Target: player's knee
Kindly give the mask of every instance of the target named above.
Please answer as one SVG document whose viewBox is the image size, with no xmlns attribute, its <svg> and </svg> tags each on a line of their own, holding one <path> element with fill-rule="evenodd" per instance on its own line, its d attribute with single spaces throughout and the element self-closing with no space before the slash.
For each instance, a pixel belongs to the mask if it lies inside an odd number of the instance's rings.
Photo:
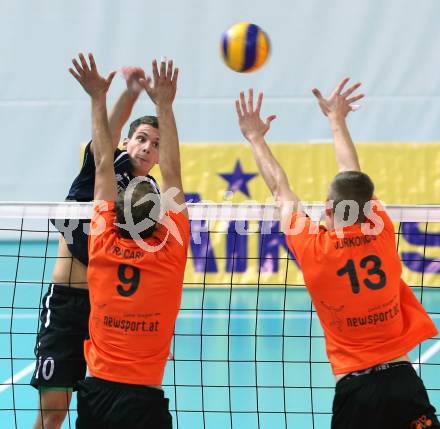
<svg viewBox="0 0 440 429">
<path fill-rule="evenodd" d="M 42 410 L 42 425 L 41 429 L 60 429 L 67 414 L 67 410 Z"/>
</svg>

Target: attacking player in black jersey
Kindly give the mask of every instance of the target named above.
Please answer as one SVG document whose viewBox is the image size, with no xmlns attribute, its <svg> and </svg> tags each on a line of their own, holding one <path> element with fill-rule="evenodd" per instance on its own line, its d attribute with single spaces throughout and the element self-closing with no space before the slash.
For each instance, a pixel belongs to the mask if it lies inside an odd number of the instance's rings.
<svg viewBox="0 0 440 429">
<path fill-rule="evenodd" d="M 84 220 L 74 229 L 67 224 L 59 226 L 60 232 L 73 230 L 60 238 L 57 257 L 52 277 L 52 281 L 42 301 L 42 308 L 40 316 L 40 330 L 37 336 L 35 350 L 37 361 L 31 384 L 39 390 L 39 410 L 34 429 L 60 429 L 68 411 L 72 393 L 77 382 L 85 378 L 86 370 L 83 348 L 84 341 L 88 336 L 88 322 L 90 309 L 87 285 L 88 243 L 88 236 L 85 232 L 89 226 L 89 221 Z M 123 75 L 127 83 L 127 87 L 117 101 L 109 116 L 109 122 L 114 150 L 114 166 L 119 190 L 126 187 L 134 176 L 148 176 L 155 189 L 159 192 L 154 179 L 147 174 L 158 161 L 159 151 L 159 135 L 157 118 L 153 116 L 144 116 L 131 123 L 128 135 L 123 141 L 124 150 L 118 149 L 122 130 L 142 89 L 138 79 L 145 79 L 144 71 L 138 67 L 123 68 Z M 95 175 L 95 166 L 93 154 L 93 141 L 86 146 L 83 164 L 79 174 L 74 180 L 68 193 L 67 200 L 87 202 L 93 200 Z M 75 70 L 69 70 L 72 74 L 81 73 L 82 67 L 87 66 L 84 57 L 80 55 L 81 66 L 73 59 Z"/>
</svg>

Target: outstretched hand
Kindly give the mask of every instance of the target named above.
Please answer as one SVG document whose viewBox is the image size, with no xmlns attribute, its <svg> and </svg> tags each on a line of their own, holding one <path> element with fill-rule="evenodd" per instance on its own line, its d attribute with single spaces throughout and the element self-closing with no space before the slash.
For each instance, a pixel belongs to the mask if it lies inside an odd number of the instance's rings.
<svg viewBox="0 0 440 429">
<path fill-rule="evenodd" d="M 314 95 L 317 99 L 320 107 L 324 115 L 330 118 L 345 118 L 350 111 L 354 111 L 358 106 L 352 104 L 363 98 L 365 94 L 360 94 L 350 97 L 361 85 L 361 83 L 357 83 L 343 92 L 344 88 L 350 79 L 345 77 L 338 85 L 333 92 L 328 98 L 324 98 L 319 90 L 315 87 L 312 91 Z"/>
<path fill-rule="evenodd" d="M 270 115 L 264 121 L 260 118 L 260 114 L 263 97 L 263 93 L 259 93 L 255 109 L 253 104 L 253 89 L 249 89 L 247 102 L 243 91 L 240 94 L 240 100 L 236 100 L 235 104 L 239 122 L 240 130 L 245 138 L 252 143 L 253 140 L 264 137 L 270 127 L 271 122 L 276 118 L 276 115 Z"/>
<path fill-rule="evenodd" d="M 160 71 L 158 68 L 156 59 L 152 61 L 152 77 L 148 77 L 144 79 L 139 80 L 140 85 L 144 88 L 151 99 L 157 106 L 163 106 L 172 105 L 176 94 L 179 68 L 173 68 L 173 61 L 162 60 L 160 64 Z"/>
<path fill-rule="evenodd" d="M 81 52 L 78 56 L 79 58 L 79 62 L 74 58 L 72 62 L 75 69 L 69 67 L 69 71 L 72 75 L 81 85 L 84 89 L 92 98 L 101 96 L 106 94 L 116 73 L 115 71 L 111 72 L 106 79 L 99 74 L 96 65 L 93 55 L 90 52 L 88 55 L 90 66 L 87 62 L 83 54 Z"/>
<path fill-rule="evenodd" d="M 135 95 L 137 95 L 141 92 L 143 88 L 139 82 L 141 79 L 145 80 L 145 73 L 143 69 L 139 67 L 134 67 L 128 66 L 126 67 L 122 67 L 121 72 L 124 79 L 125 79 L 128 91 Z"/>
</svg>

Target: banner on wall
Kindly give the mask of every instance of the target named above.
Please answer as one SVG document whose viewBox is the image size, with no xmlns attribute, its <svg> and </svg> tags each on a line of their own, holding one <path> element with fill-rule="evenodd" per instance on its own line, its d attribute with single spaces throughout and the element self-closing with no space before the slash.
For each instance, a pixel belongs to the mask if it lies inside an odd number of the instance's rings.
<svg viewBox="0 0 440 429">
<path fill-rule="evenodd" d="M 192 222 L 192 237 L 184 282 L 189 286 L 198 286 L 204 283 L 213 286 L 258 286 L 304 285 L 304 281 L 295 260 L 288 250 L 277 223 L 244 222 L 237 228 L 246 233 L 236 234 L 237 224 L 232 222 L 212 222 L 207 229 L 205 222 Z M 270 197 L 269 192 L 258 170 L 250 148 L 247 144 L 207 143 L 203 144 L 181 144 L 181 151 L 183 183 L 187 199 L 195 202 L 202 201 L 243 203 L 250 201 L 265 203 Z M 370 175 L 376 185 L 376 195 L 386 204 L 440 204 L 440 144 L 430 143 L 399 144 L 395 143 L 360 143 L 357 147 L 363 170 Z M 329 183 L 337 172 L 333 147 L 329 144 L 270 144 L 272 151 L 288 175 L 291 186 L 304 202 L 312 203 L 324 201 Z M 412 285 L 440 286 L 440 225 L 429 225 L 413 223 L 402 223 L 399 228 L 399 250 L 403 266 L 403 278 Z M 156 166 L 151 173 L 160 180 L 160 171 Z M 262 235 L 252 232 L 261 228 L 267 232 Z"/>
</svg>

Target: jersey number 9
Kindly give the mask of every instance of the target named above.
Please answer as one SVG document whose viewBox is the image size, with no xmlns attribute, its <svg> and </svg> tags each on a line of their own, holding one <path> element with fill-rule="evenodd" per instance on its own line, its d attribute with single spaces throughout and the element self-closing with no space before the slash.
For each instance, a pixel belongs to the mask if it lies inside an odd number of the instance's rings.
<svg viewBox="0 0 440 429">
<path fill-rule="evenodd" d="M 121 296 L 128 297 L 134 294 L 138 288 L 140 280 L 140 272 L 139 268 L 135 267 L 125 264 L 120 264 L 118 268 L 118 277 L 122 285 L 120 284 L 117 285 L 117 291 Z M 128 288 L 125 288 L 124 285 L 129 286 Z"/>
</svg>

